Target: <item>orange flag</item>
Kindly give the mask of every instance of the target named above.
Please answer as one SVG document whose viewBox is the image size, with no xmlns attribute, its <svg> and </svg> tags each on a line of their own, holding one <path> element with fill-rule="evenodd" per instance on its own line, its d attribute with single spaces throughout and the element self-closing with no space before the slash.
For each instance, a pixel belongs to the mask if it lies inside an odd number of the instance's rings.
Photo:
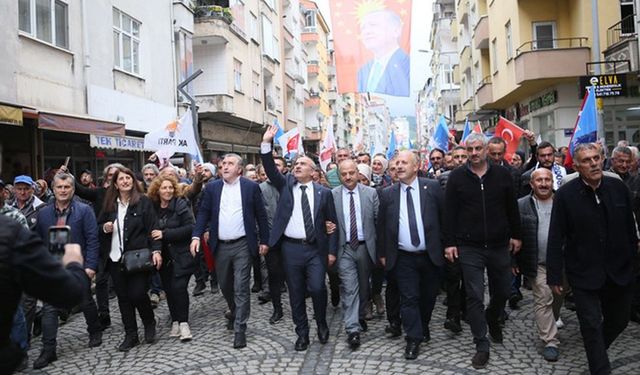
<svg viewBox="0 0 640 375">
<path fill-rule="evenodd" d="M 504 139 L 506 143 L 506 148 L 504 158 L 509 164 L 511 162 L 512 156 L 518 148 L 520 137 L 524 134 L 524 130 L 508 120 L 502 117 L 500 117 L 497 125 L 495 131 L 495 136 L 499 137 Z"/>
</svg>

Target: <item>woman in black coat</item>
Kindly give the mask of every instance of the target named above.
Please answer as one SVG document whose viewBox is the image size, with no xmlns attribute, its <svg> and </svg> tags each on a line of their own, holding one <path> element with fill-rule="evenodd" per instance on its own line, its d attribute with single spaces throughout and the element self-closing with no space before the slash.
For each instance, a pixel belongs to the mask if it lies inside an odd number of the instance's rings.
<svg viewBox="0 0 640 375">
<path fill-rule="evenodd" d="M 184 198 L 178 196 L 178 181 L 173 175 L 161 174 L 149 186 L 148 195 L 154 203 L 154 207 L 158 218 L 159 228 L 151 232 L 152 239 L 162 241 L 162 254 L 164 262 L 160 272 L 163 287 L 167 295 L 167 300 L 172 322 L 170 337 L 179 337 L 182 342 L 191 340 L 192 336 L 188 322 L 189 306 L 189 298 L 187 289 L 190 278 L 195 269 L 194 259 L 189 250 L 189 246 L 194 223 L 194 218 L 188 201 Z"/>
<path fill-rule="evenodd" d="M 154 266 L 159 270 L 162 264 L 161 247 L 160 241 L 153 240 L 151 236 L 152 231 L 157 229 L 157 221 L 151 200 L 144 195 L 140 183 L 136 180 L 132 171 L 125 168 L 116 171 L 105 194 L 104 206 L 99 221 L 106 250 L 108 262 L 107 266 L 114 284 L 125 332 L 125 340 L 118 346 L 118 351 L 127 351 L 139 344 L 135 311 L 137 309 L 144 326 L 145 340 L 148 344 L 156 341 L 156 322 L 147 292 L 149 288 L 150 272 L 126 273 L 122 267 L 122 255 L 128 251 L 143 249 L 151 249 L 153 253 L 152 258 Z"/>
</svg>

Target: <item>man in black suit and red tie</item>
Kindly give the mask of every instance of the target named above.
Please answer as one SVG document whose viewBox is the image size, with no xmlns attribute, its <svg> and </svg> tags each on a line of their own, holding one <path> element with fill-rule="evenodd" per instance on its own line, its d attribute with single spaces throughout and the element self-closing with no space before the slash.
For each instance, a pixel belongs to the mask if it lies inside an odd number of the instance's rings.
<svg viewBox="0 0 640 375">
<path fill-rule="evenodd" d="M 443 245 L 440 234 L 443 200 L 442 190 L 437 181 L 418 177 L 419 161 L 412 151 L 401 151 L 396 158 L 396 169 L 400 182 L 384 189 L 380 193 L 380 205 L 378 217 L 378 241 L 376 246 L 381 263 L 385 266 L 387 271 L 396 276 L 400 295 L 400 310 L 407 343 L 405 353 L 405 359 L 416 359 L 419 353 L 420 343 L 430 341 L 429 323 L 434 306 L 444 264 Z"/>
<path fill-rule="evenodd" d="M 328 342 L 329 330 L 326 320 L 327 294 L 325 283 L 327 267 L 336 261 L 337 233 L 327 234 L 325 222 L 337 223 L 333 197 L 330 190 L 312 181 L 312 175 L 315 169 L 315 163 L 307 156 L 299 156 L 295 161 L 291 173 L 284 177 L 276 168 L 272 153 L 272 142 L 278 128 L 272 125 L 264 134 L 261 146 L 261 158 L 266 174 L 271 182 L 281 193 L 269 238 L 270 247 L 280 244 L 287 283 L 289 288 L 289 294 L 293 320 L 298 338 L 295 344 L 295 351 L 305 351 L 309 344 L 309 326 L 306 311 L 305 294 L 308 292 L 312 299 L 320 344 Z"/>
</svg>

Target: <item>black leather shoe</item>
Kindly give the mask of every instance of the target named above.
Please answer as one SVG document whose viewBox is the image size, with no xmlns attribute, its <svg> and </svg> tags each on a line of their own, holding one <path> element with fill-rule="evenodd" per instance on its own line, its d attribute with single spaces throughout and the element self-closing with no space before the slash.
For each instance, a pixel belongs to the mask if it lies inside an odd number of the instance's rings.
<svg viewBox="0 0 640 375">
<path fill-rule="evenodd" d="M 234 341 L 233 348 L 238 349 L 246 347 L 246 337 L 245 333 L 241 332 L 237 332 L 234 337 Z"/>
<path fill-rule="evenodd" d="M 367 320 L 361 319 L 360 318 L 359 323 L 362 329 L 362 332 L 367 332 L 368 330 L 368 325 L 366 321 Z"/>
<path fill-rule="evenodd" d="M 231 312 L 232 311 L 227 310 L 226 312 L 225 310 L 224 317 L 228 320 L 234 320 L 235 317 L 234 316 Z"/>
<path fill-rule="evenodd" d="M 347 341 L 351 349 L 353 350 L 357 349 L 360 345 L 361 344 L 359 332 L 353 332 L 348 334 L 348 338 Z"/>
<path fill-rule="evenodd" d="M 88 346 L 91 348 L 100 346 L 102 343 L 102 331 L 100 331 L 89 334 L 89 341 Z"/>
<path fill-rule="evenodd" d="M 269 293 L 265 291 L 262 291 L 258 296 L 259 305 L 260 304 L 265 304 L 271 301 L 271 297 Z"/>
<path fill-rule="evenodd" d="M 486 366 L 488 362 L 489 358 L 489 352 L 476 352 L 472 359 L 472 367 L 475 369 L 484 369 Z"/>
<path fill-rule="evenodd" d="M 256 293 L 262 290 L 261 286 L 255 283 L 254 283 L 251 289 L 252 294 L 253 293 Z"/>
<path fill-rule="evenodd" d="M 318 337 L 319 341 L 321 344 L 325 344 L 328 342 L 329 334 L 329 329 L 326 323 L 326 322 L 322 324 L 318 324 Z"/>
<path fill-rule="evenodd" d="M 234 329 L 234 319 L 230 320 L 227 320 L 226 325 L 226 329 L 230 331 L 233 331 Z"/>
<path fill-rule="evenodd" d="M 298 351 L 304 351 L 308 349 L 309 344 L 309 340 L 308 336 L 302 337 L 303 336 L 298 336 L 298 338 L 296 341 L 295 346 L 295 350 Z"/>
<path fill-rule="evenodd" d="M 33 365 L 33 369 L 39 369 L 43 368 L 47 366 L 51 363 L 57 360 L 57 356 L 55 351 L 42 351 L 39 356 L 35 361 Z"/>
<path fill-rule="evenodd" d="M 405 359 L 412 360 L 416 359 L 418 357 L 419 351 L 420 342 L 417 340 L 407 339 L 407 343 L 405 351 Z"/>
<path fill-rule="evenodd" d="M 636 323 L 640 323 L 640 313 L 638 310 L 634 309 L 631 312 L 630 317 L 630 321 L 632 321 Z"/>
<path fill-rule="evenodd" d="M 132 334 L 131 336 L 127 335 L 123 341 L 118 347 L 118 351 L 125 352 L 129 351 L 129 350 L 138 345 L 139 345 L 139 340 L 137 335 L 133 336 Z"/>
<path fill-rule="evenodd" d="M 153 322 L 147 325 L 145 325 L 144 330 L 145 341 L 147 344 L 151 344 L 155 343 L 156 339 L 156 324 L 155 319 Z"/>
<path fill-rule="evenodd" d="M 269 320 L 269 323 L 272 325 L 276 324 L 282 320 L 283 316 L 282 308 L 276 308 L 273 313 Z"/>
<path fill-rule="evenodd" d="M 459 318 L 455 318 L 451 317 L 453 318 L 447 318 L 444 324 L 444 328 L 454 333 L 459 333 L 463 330 L 462 329 Z"/>
<path fill-rule="evenodd" d="M 430 335 L 430 331 L 428 327 L 429 326 L 425 326 L 425 328 L 423 328 L 423 336 L 422 343 L 426 343 L 430 341 L 431 337 Z"/>
<path fill-rule="evenodd" d="M 198 296 L 203 294 L 206 288 L 206 284 L 203 282 L 198 282 L 194 288 L 192 292 L 193 297 L 194 296 Z"/>
<path fill-rule="evenodd" d="M 99 314 L 98 319 L 101 326 L 103 330 L 111 326 L 111 321 L 110 316 L 107 312 L 107 314 Z"/>
<path fill-rule="evenodd" d="M 399 323 L 391 323 L 385 328 L 385 332 L 389 334 L 391 338 L 396 338 L 401 336 L 402 332 L 401 328 Z"/>
</svg>

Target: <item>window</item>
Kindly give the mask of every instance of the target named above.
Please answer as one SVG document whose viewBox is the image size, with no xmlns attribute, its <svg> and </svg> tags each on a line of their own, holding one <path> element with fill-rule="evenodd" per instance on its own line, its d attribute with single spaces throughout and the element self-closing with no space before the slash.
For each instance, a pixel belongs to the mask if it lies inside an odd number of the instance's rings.
<svg viewBox="0 0 640 375">
<path fill-rule="evenodd" d="M 260 74 L 254 71 L 252 73 L 252 77 L 253 97 L 254 99 L 259 100 L 261 99 L 260 77 Z"/>
<path fill-rule="evenodd" d="M 273 26 L 271 22 L 268 18 L 263 15 L 262 18 L 262 50 L 263 54 L 268 56 L 272 58 L 275 58 L 274 48 L 275 50 L 274 41 L 275 39 L 273 30 Z"/>
<path fill-rule="evenodd" d="M 229 7 L 233 16 L 235 25 L 239 27 L 243 32 L 245 29 L 245 7 L 244 0 L 229 0 Z"/>
<path fill-rule="evenodd" d="M 534 42 L 532 46 L 533 49 L 547 49 L 556 47 L 554 38 L 555 40 L 556 31 L 555 22 L 533 22 L 533 28 Z"/>
<path fill-rule="evenodd" d="M 281 91 L 282 91 L 280 87 L 276 87 L 276 101 L 275 106 L 277 110 L 281 110 L 282 95 Z"/>
<path fill-rule="evenodd" d="M 236 59 L 234 59 L 234 89 L 237 91 L 242 92 L 242 62 Z"/>
<path fill-rule="evenodd" d="M 113 31 L 114 53 L 114 66 L 127 72 L 136 74 L 140 74 L 140 33 L 141 23 L 116 8 L 113 8 Z"/>
<path fill-rule="evenodd" d="M 68 38 L 68 7 L 67 3 L 57 0 L 19 0 L 19 29 L 24 32 L 29 34 L 42 41 L 53 44 L 59 47 L 69 49 Z"/>
<path fill-rule="evenodd" d="M 446 84 L 452 84 L 453 82 L 453 70 L 451 65 L 449 64 L 443 64 L 442 67 L 442 72 L 445 85 Z"/>
<path fill-rule="evenodd" d="M 250 37 L 257 42 L 259 41 L 258 28 L 258 20 L 256 15 L 252 13 L 250 13 Z"/>
<path fill-rule="evenodd" d="M 506 47 L 507 59 L 511 59 L 513 57 L 512 40 L 512 35 L 511 24 L 509 20 L 505 26 L 505 33 Z"/>
<path fill-rule="evenodd" d="M 496 73 L 498 69 L 497 68 L 498 64 L 497 55 L 497 39 L 494 38 L 491 43 L 491 63 L 493 70 L 494 73 Z"/>
<path fill-rule="evenodd" d="M 310 27 L 315 28 L 316 26 L 316 13 L 314 10 L 310 10 L 305 12 L 305 27 Z"/>
</svg>

